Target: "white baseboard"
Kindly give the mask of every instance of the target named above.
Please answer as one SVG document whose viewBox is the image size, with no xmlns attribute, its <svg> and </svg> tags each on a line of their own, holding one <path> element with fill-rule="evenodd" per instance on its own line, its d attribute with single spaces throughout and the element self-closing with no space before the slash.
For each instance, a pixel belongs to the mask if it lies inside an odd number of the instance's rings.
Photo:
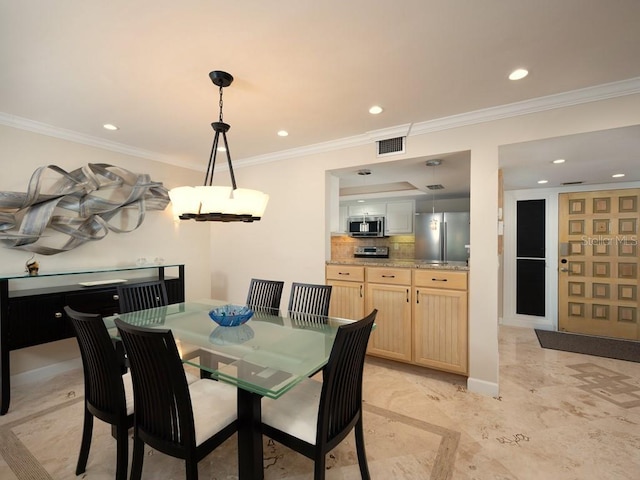
<svg viewBox="0 0 640 480">
<path fill-rule="evenodd" d="M 78 357 L 73 359 L 39 368 L 10 376 L 11 385 L 22 385 L 27 383 L 45 381 L 61 373 L 80 368 L 82 368 L 82 362 L 80 357 Z"/>
<path fill-rule="evenodd" d="M 499 392 L 499 388 L 498 383 L 489 382 L 482 380 L 469 377 L 467 380 L 467 390 L 471 392 L 482 394 L 488 396 L 494 397 L 498 396 Z"/>
</svg>

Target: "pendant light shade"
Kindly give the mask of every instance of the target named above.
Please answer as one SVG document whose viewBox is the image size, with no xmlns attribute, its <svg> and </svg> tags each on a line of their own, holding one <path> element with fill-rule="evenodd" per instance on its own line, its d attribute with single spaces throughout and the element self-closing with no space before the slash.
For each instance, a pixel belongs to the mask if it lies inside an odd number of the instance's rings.
<svg viewBox="0 0 640 480">
<path fill-rule="evenodd" d="M 213 83 L 219 87 L 219 121 L 211 124 L 215 133 L 207 170 L 203 186 L 185 186 L 177 187 L 169 191 L 169 195 L 173 208 L 174 216 L 183 220 L 194 219 L 198 221 L 220 221 L 225 222 L 238 221 L 249 222 L 258 221 L 262 218 L 269 198 L 267 194 L 256 190 L 237 188 L 226 133 L 231 126 L 223 122 L 223 88 L 229 86 L 234 79 L 230 74 L 220 71 L 212 71 L 209 75 Z M 220 149 L 225 151 L 231 179 L 232 186 L 213 186 L 213 175 L 217 153 Z M 222 137 L 223 145 L 219 146 L 220 137 Z"/>
</svg>

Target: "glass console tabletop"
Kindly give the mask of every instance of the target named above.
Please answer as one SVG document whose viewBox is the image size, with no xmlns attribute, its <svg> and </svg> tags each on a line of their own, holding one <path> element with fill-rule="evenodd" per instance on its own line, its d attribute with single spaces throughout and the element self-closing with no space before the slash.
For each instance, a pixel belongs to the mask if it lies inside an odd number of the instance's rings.
<svg viewBox="0 0 640 480">
<path fill-rule="evenodd" d="M 104 318 L 112 336 L 118 336 L 113 320 L 118 317 L 127 323 L 152 328 L 170 329 L 173 333 L 183 362 L 208 372 L 215 378 L 235 385 L 244 390 L 271 398 L 278 398 L 302 380 L 320 369 L 327 363 L 338 327 L 351 321 L 337 318 L 272 314 L 256 311 L 251 319 L 243 325 L 235 327 L 219 327 L 208 315 L 209 310 L 216 306 L 224 305 L 229 302 L 213 300 L 188 302 Z"/>
</svg>

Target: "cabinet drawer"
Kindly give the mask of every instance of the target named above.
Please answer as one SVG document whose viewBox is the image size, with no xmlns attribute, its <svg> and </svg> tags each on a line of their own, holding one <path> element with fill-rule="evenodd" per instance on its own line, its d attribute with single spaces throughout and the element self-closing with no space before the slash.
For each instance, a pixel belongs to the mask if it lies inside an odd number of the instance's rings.
<svg viewBox="0 0 640 480">
<path fill-rule="evenodd" d="M 338 280 L 347 281 L 364 282 L 364 266 L 344 265 L 326 265 L 326 280 Z"/>
<path fill-rule="evenodd" d="M 467 290 L 467 272 L 423 269 L 414 270 L 414 277 L 413 281 L 415 287 L 423 287 L 438 288 L 458 290 Z"/>
<path fill-rule="evenodd" d="M 65 300 L 66 304 L 75 310 L 85 313 L 99 314 L 105 316 L 109 316 L 118 313 L 119 309 L 119 301 L 117 295 L 117 288 L 113 287 L 103 289 L 95 289 L 72 293 L 66 295 Z"/>
<path fill-rule="evenodd" d="M 411 285 L 411 269 L 397 268 L 373 267 L 367 267 L 367 282 L 372 283 L 377 283 L 395 285 Z"/>
</svg>

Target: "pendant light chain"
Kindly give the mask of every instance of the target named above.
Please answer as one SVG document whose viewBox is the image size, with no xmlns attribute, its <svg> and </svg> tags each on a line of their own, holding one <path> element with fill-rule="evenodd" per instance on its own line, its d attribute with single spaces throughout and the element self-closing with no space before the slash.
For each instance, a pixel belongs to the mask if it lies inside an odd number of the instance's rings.
<svg viewBox="0 0 640 480">
<path fill-rule="evenodd" d="M 223 88 L 221 85 L 219 88 L 219 121 L 222 122 L 223 122 Z"/>
</svg>

